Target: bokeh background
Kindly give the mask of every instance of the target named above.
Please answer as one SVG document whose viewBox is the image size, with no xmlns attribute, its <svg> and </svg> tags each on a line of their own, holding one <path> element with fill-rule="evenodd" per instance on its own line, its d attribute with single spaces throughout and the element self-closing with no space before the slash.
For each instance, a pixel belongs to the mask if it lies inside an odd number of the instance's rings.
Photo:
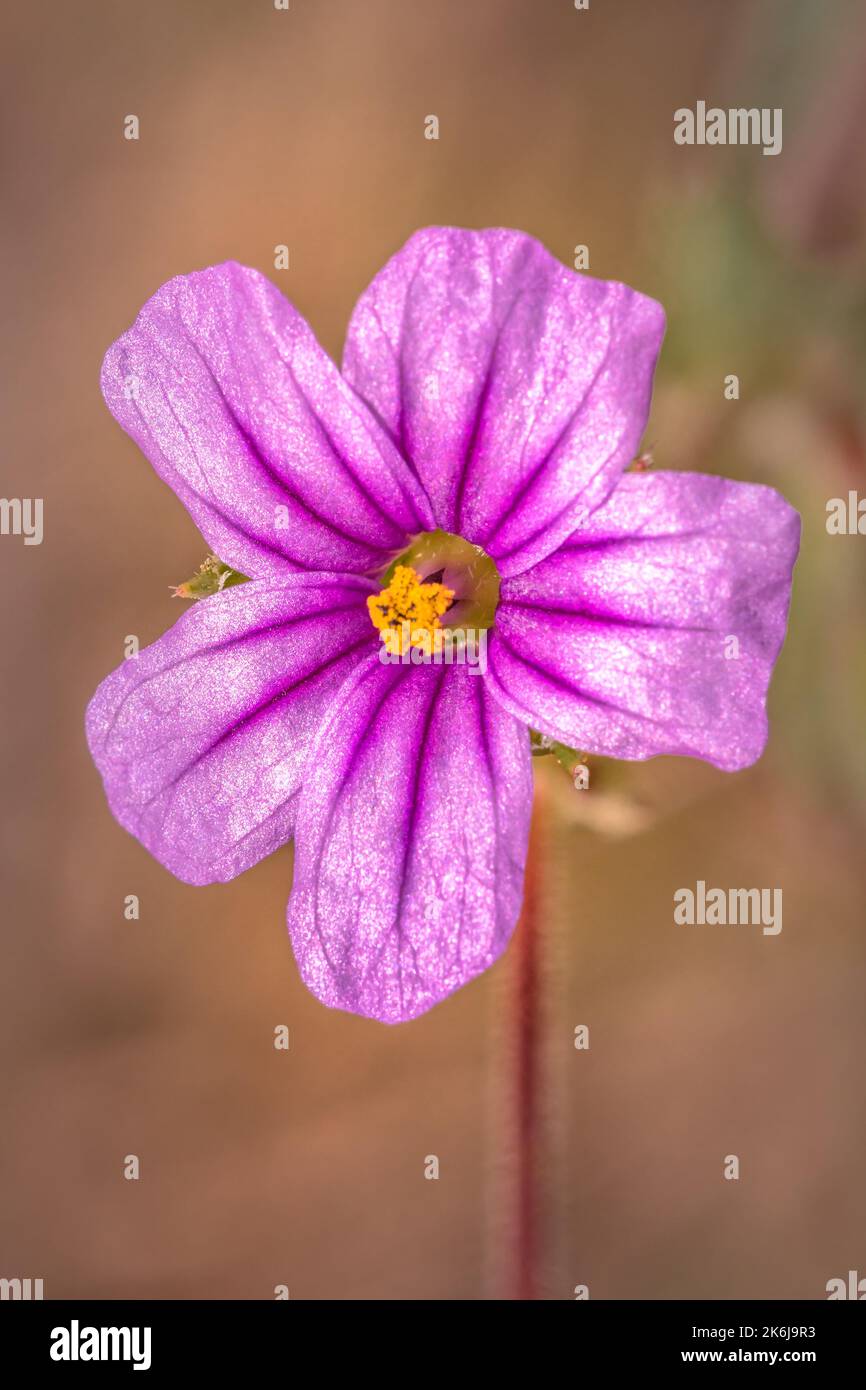
<svg viewBox="0 0 866 1390">
<path fill-rule="evenodd" d="M 826 500 L 866 486 L 866 159 L 866 10 L 855 0 L 595 0 L 581 13 L 570 0 L 296 0 L 282 13 L 268 0 L 90 0 L 82 5 L 7 6 L 2 47 L 3 495 L 45 498 L 44 544 L 0 538 L 3 692 L 0 1275 L 44 1278 L 46 1297 L 272 1298 L 277 1283 L 308 1299 L 478 1299 L 520 1295 L 518 1195 L 531 1181 L 533 1296 L 568 1299 L 584 1283 L 593 1298 L 822 1298 L 828 1278 L 866 1270 L 864 928 L 866 538 L 826 534 Z M 665 302 L 669 324 L 647 439 L 658 467 L 713 471 L 777 485 L 804 515 L 790 632 L 770 694 L 772 741 L 758 766 L 734 777 L 683 759 L 620 767 L 593 762 L 590 792 L 574 792 L 562 770 L 538 760 L 534 1121 L 529 1165 L 519 1142 L 518 1065 L 525 1052 L 520 941 L 490 973 L 419 1021 L 394 1029 L 325 1010 L 300 985 L 285 930 L 290 846 L 230 885 L 195 890 L 174 880 L 111 820 L 83 741 L 83 707 L 132 632 L 147 644 L 179 616 L 168 586 L 189 577 L 206 552 L 189 519 L 103 407 L 97 382 L 102 353 L 168 277 L 232 257 L 271 274 L 337 358 L 354 298 L 411 231 L 427 223 L 515 226 L 539 236 L 565 263 L 586 243 L 593 275 L 624 280 Z M 696 881 L 784 889 L 784 931 L 675 927 L 672 892 Z M 674 145 L 673 111 L 697 102 L 784 108 L 783 153 Z M 140 1156 L 141 1181 L 123 1179 L 124 1155 Z M 122 139 L 126 114 L 140 116 L 140 141 Z M 740 1156 L 740 1181 L 723 1180 L 725 1155 Z M 291 1050 L 274 1051 L 273 1028 L 291 1028 Z M 274 270 L 274 245 L 290 246 L 290 270 Z M 726 374 L 740 375 L 740 400 L 723 399 Z M 140 921 L 124 920 L 124 897 L 140 896 Z M 439 142 L 422 138 L 429 113 L 441 119 Z M 589 1051 L 572 1046 L 577 1025 L 590 1027 Z M 423 1178 L 429 1154 L 440 1158 L 439 1181 Z"/>
</svg>

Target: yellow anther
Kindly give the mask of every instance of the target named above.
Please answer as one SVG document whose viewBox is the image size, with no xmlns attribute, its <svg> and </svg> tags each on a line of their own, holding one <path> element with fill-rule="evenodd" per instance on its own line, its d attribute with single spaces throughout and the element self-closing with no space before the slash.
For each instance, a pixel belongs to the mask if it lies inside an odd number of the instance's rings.
<svg viewBox="0 0 866 1390">
<path fill-rule="evenodd" d="M 422 635 L 436 632 L 441 627 L 440 618 L 447 612 L 455 592 L 438 582 L 425 582 L 414 569 L 406 565 L 397 565 L 389 584 L 377 595 L 368 597 L 367 605 L 374 627 L 383 632 L 383 642 L 391 655 L 403 655 L 405 638 L 411 646 L 429 643 L 431 639 Z M 434 650 L 437 641 L 434 637 Z"/>
</svg>

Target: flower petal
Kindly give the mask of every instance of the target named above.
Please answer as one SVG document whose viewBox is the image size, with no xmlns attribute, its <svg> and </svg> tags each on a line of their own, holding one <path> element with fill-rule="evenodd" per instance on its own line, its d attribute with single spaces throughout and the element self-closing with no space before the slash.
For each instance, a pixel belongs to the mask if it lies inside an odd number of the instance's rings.
<svg viewBox="0 0 866 1390">
<path fill-rule="evenodd" d="M 387 666 L 368 660 L 349 678 L 322 725 L 306 778 L 297 823 L 295 877 L 287 918 L 300 971 L 310 990 L 327 1005 L 393 1023 L 418 1016 L 488 967 L 503 951 L 519 914 L 532 793 L 529 742 L 525 728 L 487 697 L 483 678 L 460 666 Z"/>
<path fill-rule="evenodd" d="M 551 552 L 608 493 L 634 455 L 648 416 L 653 371 L 665 325 L 662 306 L 623 285 L 576 274 L 559 263 L 533 238 L 507 229 L 469 230 L 432 227 L 416 233 L 386 265 L 359 300 L 350 323 L 343 362 L 344 375 L 368 401 L 417 472 L 433 504 L 437 525 L 482 545 L 505 575 L 518 573 Z"/>
<path fill-rule="evenodd" d="M 161 478 L 173 488 L 219 557 L 248 576 L 264 578 L 300 569 L 360 572 L 381 565 L 430 519 L 426 498 L 392 443 L 325 354 L 304 319 L 263 275 L 231 262 L 169 281 L 146 303 L 132 328 L 109 349 L 102 370 L 102 390 L 113 415 L 149 458 Z"/>
<path fill-rule="evenodd" d="M 541 731 L 582 750 L 626 759 L 644 759 L 664 752 L 697 756 L 731 771 L 749 765 L 761 755 L 767 735 L 765 701 L 772 668 L 784 638 L 799 531 L 799 515 L 773 489 L 695 474 L 626 474 L 615 492 L 555 554 L 521 576 L 505 581 L 488 654 L 490 687 L 506 708 Z"/>
<path fill-rule="evenodd" d="M 163 637 L 112 673 L 97 690 L 87 712 L 88 741 L 114 815 L 162 863 L 182 880 L 196 884 L 229 880 L 286 842 L 292 835 L 303 769 L 313 737 L 330 700 L 364 652 L 376 649 L 364 599 L 374 586 L 361 579 L 307 573 L 243 584 L 195 603 Z"/>
</svg>

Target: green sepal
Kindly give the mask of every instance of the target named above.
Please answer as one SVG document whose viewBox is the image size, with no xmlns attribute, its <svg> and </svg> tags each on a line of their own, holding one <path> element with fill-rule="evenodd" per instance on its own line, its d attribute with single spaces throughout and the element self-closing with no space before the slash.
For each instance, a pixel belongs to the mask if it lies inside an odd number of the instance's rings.
<svg viewBox="0 0 866 1390">
<path fill-rule="evenodd" d="M 248 577 L 233 569 L 212 554 L 207 556 L 193 576 L 178 586 L 172 586 L 173 597 L 196 600 L 206 597 L 238 584 L 248 581 Z"/>
</svg>

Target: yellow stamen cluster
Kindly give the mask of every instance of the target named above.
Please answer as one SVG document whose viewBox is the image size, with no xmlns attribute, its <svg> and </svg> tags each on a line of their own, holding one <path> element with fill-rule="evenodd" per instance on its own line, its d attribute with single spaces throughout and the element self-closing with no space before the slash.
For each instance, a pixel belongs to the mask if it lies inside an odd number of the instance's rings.
<svg viewBox="0 0 866 1390">
<path fill-rule="evenodd" d="M 421 634 L 434 633 L 441 628 L 440 618 L 447 613 L 455 592 L 438 582 L 424 582 L 414 569 L 405 565 L 397 565 L 389 584 L 377 595 L 368 597 L 367 605 L 373 625 L 383 633 L 382 639 L 390 655 L 403 655 L 407 637 L 409 646 L 427 645 L 431 639 Z M 434 651 L 437 641 L 434 637 Z"/>
</svg>

